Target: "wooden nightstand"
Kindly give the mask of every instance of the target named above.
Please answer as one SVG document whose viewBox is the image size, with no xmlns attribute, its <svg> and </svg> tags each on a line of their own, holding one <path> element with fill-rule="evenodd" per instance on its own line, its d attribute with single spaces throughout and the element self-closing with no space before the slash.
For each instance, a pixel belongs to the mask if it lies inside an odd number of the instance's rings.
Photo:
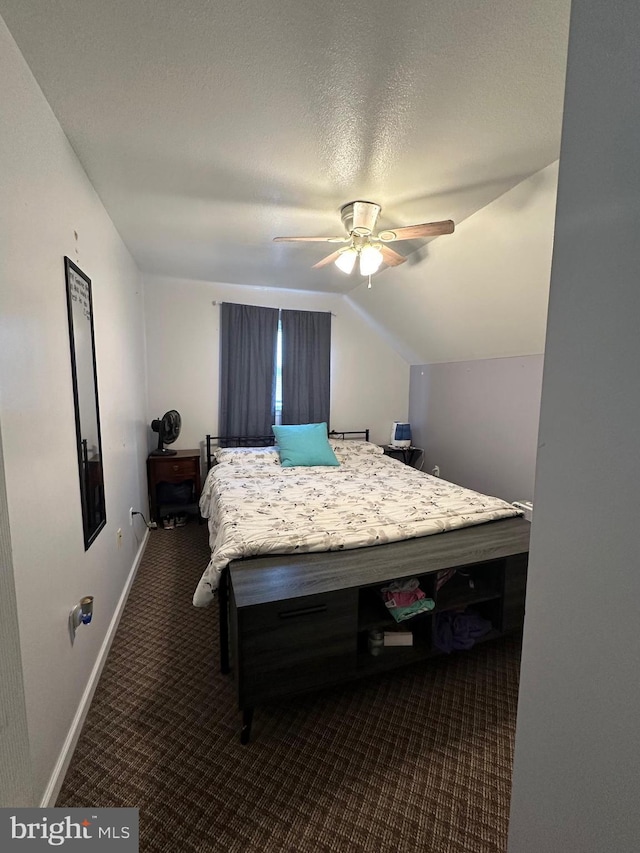
<svg viewBox="0 0 640 853">
<path fill-rule="evenodd" d="M 150 512 L 150 519 L 159 523 L 162 515 L 193 514 L 199 514 L 198 503 L 201 491 L 201 455 L 199 450 L 178 450 L 175 455 L 167 456 L 158 456 L 148 455 L 147 466 Z M 183 484 L 190 485 L 187 503 L 179 502 L 173 503 L 161 494 L 163 490 L 158 488 L 163 484 L 179 485 Z"/>
<path fill-rule="evenodd" d="M 384 454 L 401 461 L 408 465 L 412 466 L 422 458 L 424 451 L 420 448 L 412 446 L 410 447 L 395 447 L 388 445 L 383 445 Z"/>
</svg>

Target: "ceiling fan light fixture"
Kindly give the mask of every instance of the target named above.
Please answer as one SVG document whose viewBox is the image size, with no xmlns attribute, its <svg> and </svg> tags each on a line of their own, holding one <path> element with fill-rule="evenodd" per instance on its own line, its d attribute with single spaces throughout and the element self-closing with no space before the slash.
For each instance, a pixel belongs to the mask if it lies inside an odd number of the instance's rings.
<svg viewBox="0 0 640 853">
<path fill-rule="evenodd" d="M 352 273 L 358 253 L 355 248 L 351 247 L 341 252 L 335 261 L 335 265 L 344 273 L 347 274 Z"/>
<path fill-rule="evenodd" d="M 366 276 L 372 275 L 373 273 L 377 272 L 383 261 L 383 253 L 375 246 L 370 244 L 363 247 L 360 253 L 360 262 L 359 266 L 361 275 Z"/>
</svg>

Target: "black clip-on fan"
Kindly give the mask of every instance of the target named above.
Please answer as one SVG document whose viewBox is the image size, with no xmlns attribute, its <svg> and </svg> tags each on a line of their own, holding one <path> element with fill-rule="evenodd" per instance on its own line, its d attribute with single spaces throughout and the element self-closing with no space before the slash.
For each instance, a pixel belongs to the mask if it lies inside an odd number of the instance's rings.
<svg viewBox="0 0 640 853">
<path fill-rule="evenodd" d="M 150 455 L 155 456 L 165 456 L 176 455 L 177 451 L 165 448 L 163 445 L 172 443 L 179 437 L 181 426 L 181 415 L 175 410 L 170 410 L 160 419 L 154 419 L 151 424 L 151 427 L 154 432 L 158 432 L 158 446 L 156 450 L 152 451 Z"/>
</svg>

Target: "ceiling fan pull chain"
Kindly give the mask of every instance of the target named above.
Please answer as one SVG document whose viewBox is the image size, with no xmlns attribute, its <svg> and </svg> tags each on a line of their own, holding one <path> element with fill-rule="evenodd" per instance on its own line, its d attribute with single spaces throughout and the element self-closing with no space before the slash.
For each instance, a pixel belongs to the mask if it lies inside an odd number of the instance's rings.
<svg viewBox="0 0 640 853">
<path fill-rule="evenodd" d="M 371 276 L 369 273 L 368 280 L 368 286 L 367 284 L 368 289 L 371 289 L 372 285 L 371 284 Z"/>
</svg>

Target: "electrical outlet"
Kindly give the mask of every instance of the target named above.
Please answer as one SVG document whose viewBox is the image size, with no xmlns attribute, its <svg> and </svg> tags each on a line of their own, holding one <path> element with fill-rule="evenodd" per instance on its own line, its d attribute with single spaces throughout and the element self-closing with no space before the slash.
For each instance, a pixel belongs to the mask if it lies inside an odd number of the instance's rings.
<svg viewBox="0 0 640 853">
<path fill-rule="evenodd" d="M 130 507 L 129 511 L 130 521 L 130 526 L 133 526 L 133 522 L 134 514 L 135 511 L 133 507 Z"/>
<path fill-rule="evenodd" d="M 117 543 L 119 548 L 120 547 L 122 543 L 122 536 L 123 536 L 121 527 L 120 529 L 119 527 L 116 534 L 117 538 Z"/>
</svg>

